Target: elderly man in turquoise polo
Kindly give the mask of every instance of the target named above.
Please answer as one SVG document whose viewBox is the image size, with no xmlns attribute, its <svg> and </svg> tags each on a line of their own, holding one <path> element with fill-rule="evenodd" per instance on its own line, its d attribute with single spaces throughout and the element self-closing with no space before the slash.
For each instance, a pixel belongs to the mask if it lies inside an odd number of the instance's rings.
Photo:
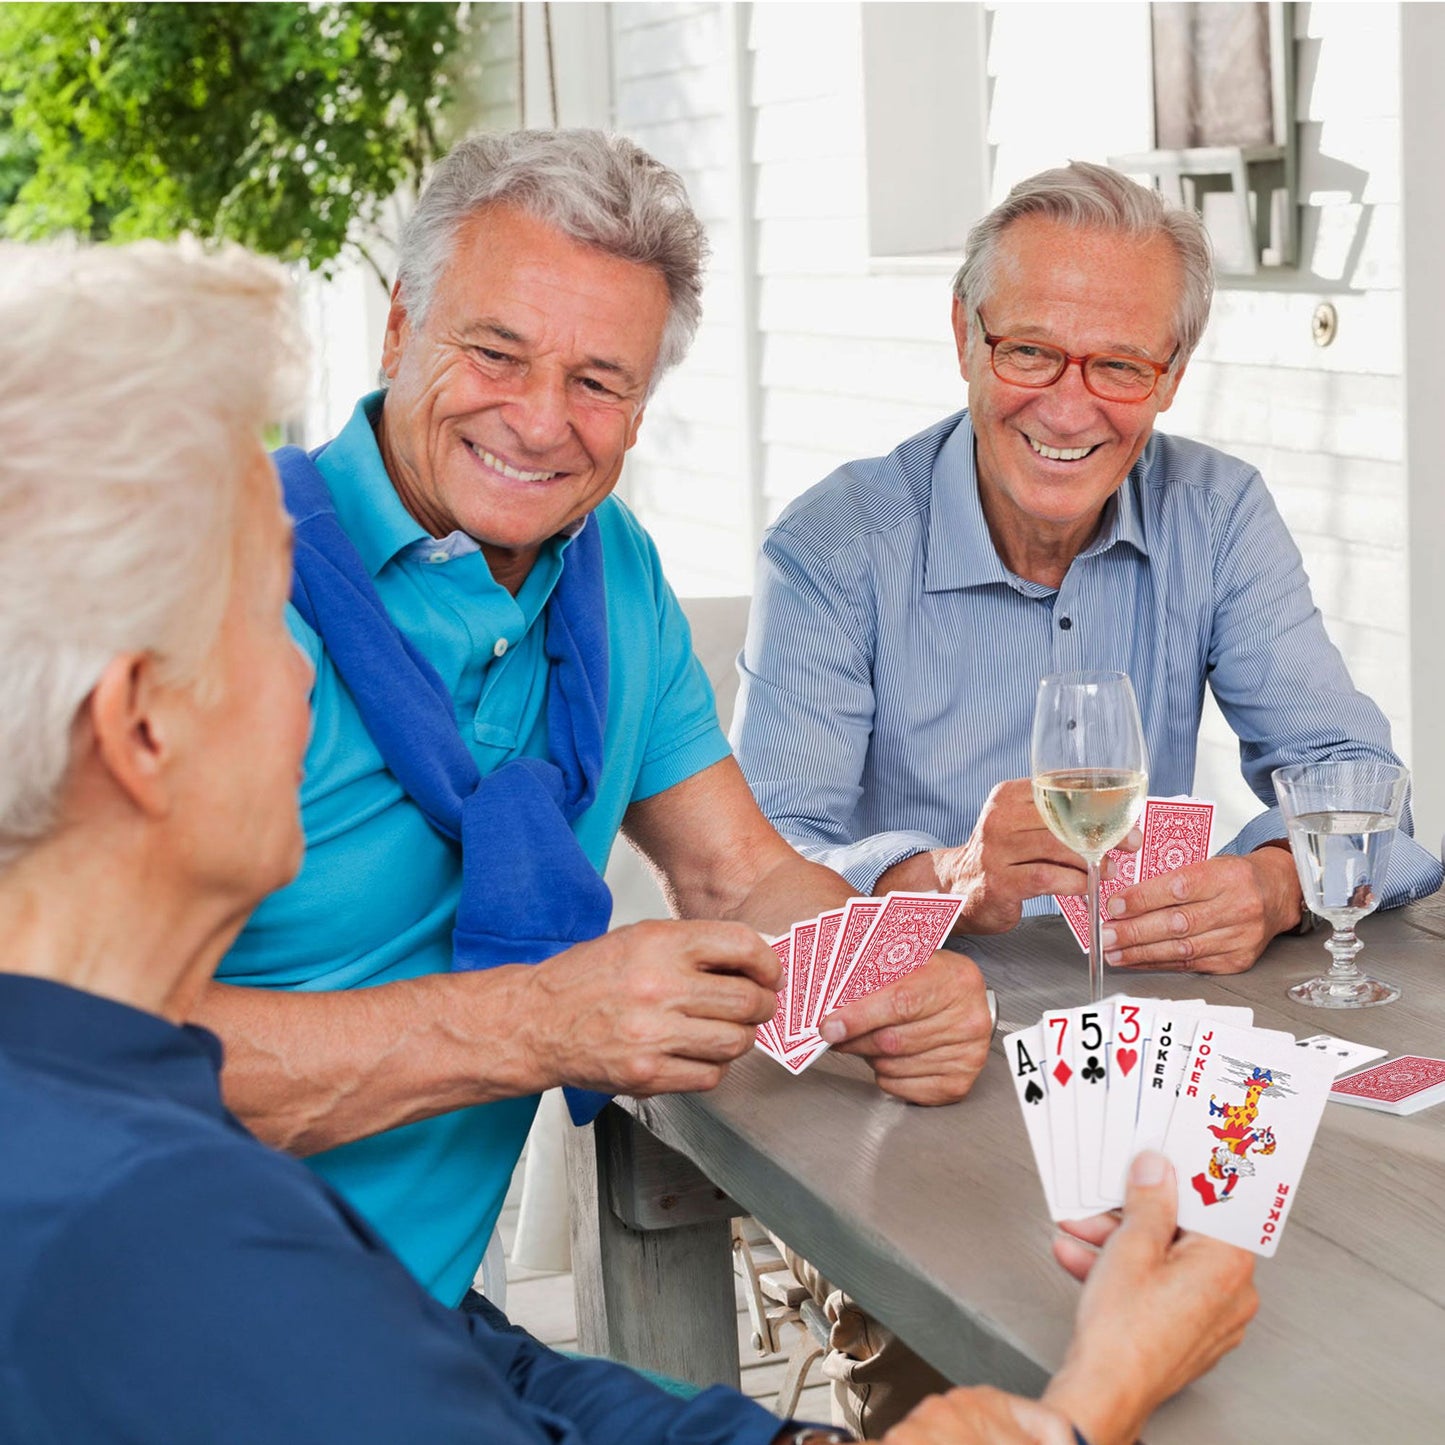
<svg viewBox="0 0 1445 1445">
<path fill-rule="evenodd" d="M 297 532 L 291 628 L 316 670 L 302 797 L 307 856 L 297 881 L 263 903 L 222 963 L 199 1016 L 225 1040 L 227 1101 L 261 1138 L 302 1155 L 361 1210 L 424 1285 L 452 1306 L 467 1296 L 543 1088 L 570 1085 L 573 1118 L 587 1120 L 607 1094 L 710 1089 L 775 1008 L 776 962 L 760 937 L 839 902 L 852 891 L 836 873 L 805 861 L 764 820 L 730 754 L 683 618 L 647 535 L 612 493 L 657 379 L 684 354 L 698 320 L 704 236 L 677 177 L 624 139 L 575 130 L 469 138 L 438 167 L 405 233 L 382 359 L 387 388 L 363 399 L 339 436 L 311 457 L 292 451 L 278 458 Z M 922 1104 L 960 1099 L 983 1064 L 990 1029 L 980 974 L 966 958 L 940 953 L 909 979 L 843 1012 L 847 1048 L 868 1058 L 883 1089 Z M 606 932 L 611 901 L 600 875 L 620 829 L 661 874 L 679 919 Z"/>
</svg>

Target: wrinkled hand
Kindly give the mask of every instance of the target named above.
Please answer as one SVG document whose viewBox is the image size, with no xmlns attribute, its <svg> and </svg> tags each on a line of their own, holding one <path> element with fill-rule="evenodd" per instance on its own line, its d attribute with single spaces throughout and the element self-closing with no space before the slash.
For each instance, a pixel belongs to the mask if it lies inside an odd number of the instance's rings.
<svg viewBox="0 0 1445 1445">
<path fill-rule="evenodd" d="M 1120 890 L 1108 899 L 1101 939 L 1109 965 L 1153 970 L 1230 974 L 1250 969 L 1275 935 L 1299 922 L 1300 889 L 1291 854 L 1278 848 L 1263 848 L 1244 857 L 1221 855 Z"/>
<path fill-rule="evenodd" d="M 1073 1428 L 1056 1412 L 1036 1402 L 986 1387 L 960 1388 L 926 1398 L 883 1438 L 882 1445 L 1074 1445 Z"/>
<path fill-rule="evenodd" d="M 929 855 L 941 889 L 961 897 L 965 902 L 955 932 L 989 934 L 1009 931 L 1019 923 L 1025 900 L 1050 894 L 1080 895 L 1086 892 L 1087 874 L 1083 860 L 1051 834 L 1036 806 L 1030 780 L 1020 779 L 999 783 L 988 796 L 970 838 L 960 847 L 934 850 Z M 1137 851 L 1140 836 L 1135 832 L 1123 845 Z"/>
<path fill-rule="evenodd" d="M 868 1059 L 881 1089 L 908 1102 L 931 1105 L 957 1102 L 968 1092 L 986 1060 L 992 1031 L 982 974 L 971 960 L 957 953 L 938 952 L 926 963 L 898 981 L 826 1015 L 820 1022 L 820 1034 L 840 1052 L 856 1054 Z"/>
<path fill-rule="evenodd" d="M 1122 1221 L 1110 1216 L 1069 1223 L 1054 1244 L 1055 1257 L 1085 1285 L 1077 1313 L 1075 1332 L 1065 1363 L 1043 1397 L 1080 1427 L 1093 1445 L 1133 1441 L 1153 1408 L 1213 1366 L 1221 1356 L 1238 1345 L 1259 1304 L 1253 1282 L 1254 1256 L 1241 1248 L 1176 1229 L 1177 1197 L 1173 1168 L 1161 1154 L 1146 1151 L 1132 1164 Z M 1088 1246 L 1103 1244 L 1100 1255 Z"/>
<path fill-rule="evenodd" d="M 780 972 L 777 958 L 755 930 L 738 923 L 651 921 L 624 927 L 570 948 L 527 971 L 534 1004 L 526 1025 L 533 1031 L 542 1068 L 559 1082 L 634 1096 L 712 1089 L 723 1079 L 727 1064 L 753 1047 L 756 1026 L 775 1013 Z"/>
</svg>

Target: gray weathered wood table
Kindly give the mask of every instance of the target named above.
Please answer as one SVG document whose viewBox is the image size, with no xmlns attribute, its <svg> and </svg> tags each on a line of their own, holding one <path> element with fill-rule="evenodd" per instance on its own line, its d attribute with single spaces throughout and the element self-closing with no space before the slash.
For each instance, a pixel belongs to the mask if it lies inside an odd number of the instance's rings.
<svg viewBox="0 0 1445 1445">
<path fill-rule="evenodd" d="M 574 1254 L 582 1347 L 698 1381 L 736 1380 L 738 1363 L 726 1215 L 752 1212 L 958 1383 L 985 1381 L 1035 1395 L 1064 1356 L 1079 1288 L 1050 1259 L 1051 1226 L 997 1041 L 988 1067 L 965 1102 L 939 1110 L 910 1107 L 882 1096 L 859 1061 L 828 1055 L 797 1080 L 759 1054 L 739 1062 L 717 1092 L 616 1105 L 573 1148 Z M 1263 1307 L 1243 1346 L 1211 1374 L 1161 1409 L 1146 1434 L 1149 1442 L 1442 1442 L 1445 1430 L 1445 1105 L 1405 1118 L 1329 1104 L 1278 1256 L 1257 1269 Z M 1399 1002 L 1375 1009 L 1331 1012 L 1292 1004 L 1284 990 L 1323 966 L 1322 936 L 1278 939 L 1253 971 L 1230 979 L 1110 973 L 1111 988 L 1253 1006 L 1257 1025 L 1303 1035 L 1326 1031 L 1391 1050 L 1445 1056 L 1445 899 L 1440 897 L 1365 920 L 1362 963 L 1404 989 Z M 1029 921 L 1008 936 L 969 940 L 969 950 L 999 994 L 1001 1030 L 1036 1021 L 1045 1008 L 1085 1001 L 1087 965 L 1058 919 Z"/>
</svg>

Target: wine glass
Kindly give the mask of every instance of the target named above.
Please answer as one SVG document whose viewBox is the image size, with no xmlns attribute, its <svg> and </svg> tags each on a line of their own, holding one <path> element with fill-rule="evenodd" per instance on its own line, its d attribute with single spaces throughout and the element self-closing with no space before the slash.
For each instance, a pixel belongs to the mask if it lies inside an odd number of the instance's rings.
<svg viewBox="0 0 1445 1445">
<path fill-rule="evenodd" d="M 1036 806 L 1053 835 L 1087 861 L 1090 932 L 1090 1000 L 1096 1003 L 1104 997 L 1099 888 L 1102 857 L 1129 833 L 1147 793 L 1147 757 L 1136 699 L 1129 677 L 1121 672 L 1080 672 L 1043 677 L 1038 688 L 1032 736 L 1032 783 Z"/>
<path fill-rule="evenodd" d="M 1364 975 L 1354 963 L 1361 946 L 1354 924 L 1375 910 L 1408 787 L 1409 775 L 1405 767 L 1368 760 L 1295 764 L 1277 769 L 1272 773 L 1307 909 L 1331 922 L 1332 933 L 1325 946 L 1332 958 L 1329 972 L 1288 989 L 1289 996 L 1299 1002 L 1323 1008 L 1352 1008 L 1387 1003 L 1399 997 L 1399 988 Z"/>
</svg>

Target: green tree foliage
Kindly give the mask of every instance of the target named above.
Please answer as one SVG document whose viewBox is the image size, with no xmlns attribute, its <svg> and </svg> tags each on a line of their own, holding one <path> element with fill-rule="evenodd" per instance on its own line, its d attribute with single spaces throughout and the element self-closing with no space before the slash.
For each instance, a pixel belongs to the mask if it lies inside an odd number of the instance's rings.
<svg viewBox="0 0 1445 1445">
<path fill-rule="evenodd" d="M 419 176 L 443 147 L 438 125 L 460 74 L 465 7 L 450 4 L 293 4 L 44 3 L 0 5 L 0 230 L 22 240 L 68 232 L 99 241 L 192 234 L 234 240 L 284 260 L 302 260 L 324 272 L 350 246 L 366 257 L 388 197 Z"/>
</svg>

